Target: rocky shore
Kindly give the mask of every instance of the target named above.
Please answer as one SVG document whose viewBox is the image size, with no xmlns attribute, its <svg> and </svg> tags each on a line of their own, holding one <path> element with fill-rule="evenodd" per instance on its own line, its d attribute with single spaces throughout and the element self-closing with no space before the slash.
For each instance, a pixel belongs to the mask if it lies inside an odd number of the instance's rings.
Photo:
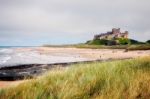
<svg viewBox="0 0 150 99">
<path fill-rule="evenodd" d="M 62 63 L 46 64 L 32 64 L 20 65 L 9 67 L 5 66 L 7 67 L 4 67 L 0 68 L 0 81 L 13 81 L 17 80 L 28 79 L 36 77 L 49 70 L 51 70 L 55 68 L 62 68 L 73 65 L 74 64 L 79 64 L 83 63 L 82 64 L 86 63 L 99 62 L 111 61 L 120 60 L 131 59 L 129 58 L 126 58 L 122 59 L 115 59 L 99 60 L 90 61 L 74 62 Z"/>
</svg>

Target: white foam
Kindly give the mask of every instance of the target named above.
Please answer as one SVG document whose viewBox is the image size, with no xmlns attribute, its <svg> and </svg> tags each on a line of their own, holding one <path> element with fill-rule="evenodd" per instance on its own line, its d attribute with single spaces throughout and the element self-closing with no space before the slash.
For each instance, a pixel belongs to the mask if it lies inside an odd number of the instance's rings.
<svg viewBox="0 0 150 99">
<path fill-rule="evenodd" d="M 71 62 L 81 61 L 85 61 L 88 59 L 79 57 L 79 55 L 78 54 L 60 53 L 62 52 L 50 54 L 40 54 L 38 51 L 34 50 L 31 51 L 27 50 L 22 50 L 10 49 L 14 52 L 10 53 L 4 53 L 5 52 L 12 52 L 10 51 L 9 51 L 5 49 L 4 51 L 4 49 L 0 51 L 3 52 L 2 55 L 0 52 L 0 67 L 3 66 L 11 66 L 23 64 L 47 64 L 56 63 Z"/>
<path fill-rule="evenodd" d="M 5 63 L 10 59 L 12 58 L 9 56 L 4 56 L 0 58 L 0 64 L 4 64 Z"/>
<path fill-rule="evenodd" d="M 11 49 L 0 49 L 0 53 L 8 53 L 8 54 L 13 52 L 13 50 Z"/>
</svg>

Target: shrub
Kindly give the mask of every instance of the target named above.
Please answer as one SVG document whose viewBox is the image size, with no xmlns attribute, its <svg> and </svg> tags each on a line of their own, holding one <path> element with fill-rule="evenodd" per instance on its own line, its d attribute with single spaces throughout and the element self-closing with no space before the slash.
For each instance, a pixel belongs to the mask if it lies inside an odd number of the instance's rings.
<svg viewBox="0 0 150 99">
<path fill-rule="evenodd" d="M 96 45 L 107 45 L 108 44 L 108 40 L 103 39 L 99 40 L 101 39 L 94 39 L 96 40 L 88 41 L 87 44 Z"/>
<path fill-rule="evenodd" d="M 118 38 L 110 40 L 104 39 L 100 39 L 90 40 L 85 43 L 85 44 L 94 45 L 131 45 L 129 44 L 133 45 L 138 44 L 139 45 L 148 43 L 149 44 L 150 44 L 150 40 L 149 39 L 146 43 L 137 41 L 137 40 L 125 38 Z"/>
<path fill-rule="evenodd" d="M 116 40 L 109 40 L 107 44 L 108 45 L 117 45 L 118 44 Z"/>
<path fill-rule="evenodd" d="M 92 40 L 88 40 L 85 44 L 89 44 L 91 41 Z"/>
<path fill-rule="evenodd" d="M 146 44 L 144 42 L 140 42 L 136 40 L 132 39 L 130 39 L 130 43 L 133 44 Z"/>
<path fill-rule="evenodd" d="M 118 40 L 120 45 L 126 45 L 131 43 L 129 39 L 125 38 L 119 38 L 116 40 Z"/>
<path fill-rule="evenodd" d="M 150 44 L 150 40 L 147 40 L 146 43 Z"/>
</svg>

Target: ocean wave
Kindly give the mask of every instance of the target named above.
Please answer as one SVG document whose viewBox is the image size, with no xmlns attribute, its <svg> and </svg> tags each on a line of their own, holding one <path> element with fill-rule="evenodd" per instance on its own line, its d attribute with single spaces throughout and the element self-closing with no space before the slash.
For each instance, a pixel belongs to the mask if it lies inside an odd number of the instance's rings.
<svg viewBox="0 0 150 99">
<path fill-rule="evenodd" d="M 0 53 L 8 53 L 8 54 L 13 52 L 13 50 L 11 49 L 0 49 Z"/>
<path fill-rule="evenodd" d="M 87 59 L 81 57 L 80 58 L 78 54 L 60 53 L 61 52 L 57 53 L 58 52 L 51 54 L 42 54 L 39 52 L 35 50 L 29 51 L 31 50 L 22 49 L 24 50 L 20 49 L 9 49 L 11 50 L 5 49 L 0 49 L 0 67 L 7 66 L 13 66 L 23 64 L 44 64 L 57 63 L 70 62 L 83 61 Z"/>
</svg>

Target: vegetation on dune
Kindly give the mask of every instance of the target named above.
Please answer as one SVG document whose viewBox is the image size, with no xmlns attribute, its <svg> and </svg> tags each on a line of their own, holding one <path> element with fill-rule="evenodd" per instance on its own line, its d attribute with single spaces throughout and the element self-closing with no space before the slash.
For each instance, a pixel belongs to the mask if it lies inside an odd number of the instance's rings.
<svg viewBox="0 0 150 99">
<path fill-rule="evenodd" d="M 144 44 L 146 43 L 142 42 L 132 39 L 130 39 L 130 44 L 135 44 L 133 45 L 138 44 Z"/>
<path fill-rule="evenodd" d="M 54 70 L 36 79 L 23 83 L 16 87 L 1 90 L 0 93 L 0 99 L 133 99 L 137 98 L 144 99 L 148 99 L 150 96 L 150 57 L 146 57 L 142 58 L 127 60 L 108 62 L 98 63 L 100 62 L 92 63 L 79 64 L 66 68 L 68 69 L 60 70 Z"/>
<path fill-rule="evenodd" d="M 110 40 L 102 39 L 97 39 L 91 40 L 86 42 L 86 44 L 93 45 L 130 45 L 141 44 L 145 44 L 149 42 L 150 41 L 148 41 L 144 43 L 145 42 L 140 42 L 136 40 L 124 38 L 117 38 L 115 39 Z"/>
<path fill-rule="evenodd" d="M 150 44 L 142 44 L 138 45 L 131 45 L 126 48 L 128 50 L 150 50 Z"/>
<path fill-rule="evenodd" d="M 79 48 L 84 48 L 97 49 L 125 49 L 129 51 L 132 50 L 132 51 L 135 50 L 150 50 L 150 44 L 140 44 L 136 45 L 138 44 L 130 45 L 115 45 L 111 46 L 101 45 L 96 45 L 82 44 L 77 44 L 79 45 L 74 45 L 74 47 Z"/>
<path fill-rule="evenodd" d="M 147 40 L 146 43 L 150 44 L 150 40 Z"/>
<path fill-rule="evenodd" d="M 111 46 L 101 45 L 96 45 L 82 44 L 77 44 L 79 45 L 75 45 L 72 47 L 80 48 L 84 48 L 97 49 L 126 49 L 128 45 L 115 45 Z"/>
<path fill-rule="evenodd" d="M 113 40 L 99 39 L 93 39 L 95 40 L 87 41 L 86 44 L 91 45 L 117 45 L 117 42 L 119 45 L 119 40 Z"/>
<path fill-rule="evenodd" d="M 96 39 L 88 41 L 84 44 L 73 45 L 78 48 L 91 48 L 96 49 L 94 48 L 99 49 L 119 49 L 134 50 L 150 50 L 150 42 L 149 40 L 146 42 L 145 43 L 137 41 L 137 40 L 130 39 L 124 38 L 117 38 L 112 40 L 100 39 Z"/>
<path fill-rule="evenodd" d="M 124 38 L 119 38 L 117 39 L 120 45 L 126 45 L 131 44 L 131 43 L 130 39 Z"/>
<path fill-rule="evenodd" d="M 101 40 L 97 39 L 95 40 L 87 41 L 86 44 L 95 45 L 107 45 L 108 40 L 103 39 Z"/>
</svg>

